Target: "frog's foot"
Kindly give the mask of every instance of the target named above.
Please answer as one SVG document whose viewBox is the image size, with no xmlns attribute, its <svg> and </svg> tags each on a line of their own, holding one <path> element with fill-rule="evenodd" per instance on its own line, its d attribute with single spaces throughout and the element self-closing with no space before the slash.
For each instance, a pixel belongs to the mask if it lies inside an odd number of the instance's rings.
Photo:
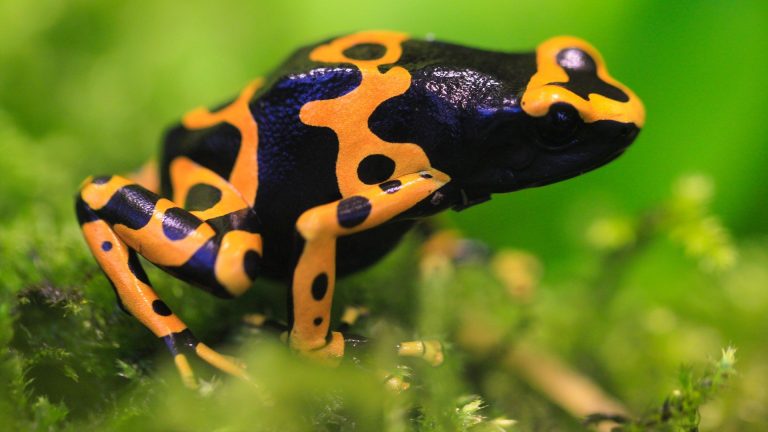
<svg viewBox="0 0 768 432">
<path fill-rule="evenodd" d="M 199 343 L 196 348 L 196 353 L 199 358 L 218 369 L 229 374 L 245 380 L 249 380 L 249 376 L 245 371 L 245 364 L 235 357 L 223 355 L 212 349 L 203 343 Z"/>
<path fill-rule="evenodd" d="M 248 381 L 249 377 L 245 371 L 245 366 L 238 360 L 232 357 L 223 355 L 219 353 L 197 340 L 188 329 L 178 333 L 172 333 L 162 338 L 165 342 L 174 358 L 174 362 L 181 376 L 182 380 L 187 387 L 194 389 L 198 387 L 197 380 L 187 358 L 187 354 L 192 353 L 210 365 L 226 373 Z"/>
<path fill-rule="evenodd" d="M 395 350 L 398 356 L 403 357 L 409 357 L 422 359 L 432 366 L 440 366 L 444 361 L 444 355 L 441 341 L 435 340 L 418 340 L 404 342 L 397 344 Z M 370 342 L 367 338 L 358 335 L 350 334 L 344 334 L 344 340 L 346 353 L 345 356 L 355 363 L 361 363 L 361 358 Z"/>
<path fill-rule="evenodd" d="M 485 263 L 489 261 L 491 257 L 491 252 L 489 247 L 480 241 L 461 237 L 460 233 L 454 230 L 444 230 L 430 233 L 422 247 L 423 260 L 436 256 L 447 258 L 454 264 L 459 264 L 475 262 L 480 263 Z"/>
<path fill-rule="evenodd" d="M 330 332 L 325 341 L 322 341 L 319 346 L 313 347 L 296 343 L 298 339 L 293 337 L 289 338 L 289 343 L 292 348 L 303 357 L 312 359 L 322 364 L 326 364 L 332 366 L 336 366 L 340 363 L 344 356 L 345 342 L 344 336 L 339 332 Z"/>
<path fill-rule="evenodd" d="M 403 365 L 398 365 L 394 372 L 389 372 L 381 370 L 377 373 L 382 377 L 382 381 L 386 388 L 397 393 L 400 393 L 409 389 L 411 385 L 410 378 L 411 380 L 411 369 Z"/>
<path fill-rule="evenodd" d="M 219 353 L 197 340 L 188 329 L 178 333 L 172 333 L 162 338 L 165 342 L 174 358 L 174 362 L 181 376 L 182 380 L 187 387 L 194 389 L 198 387 L 197 380 L 189 363 L 187 355 L 193 353 L 202 360 L 219 370 L 242 379 L 249 380 L 243 364 L 238 360 L 232 357 L 223 355 Z"/>
<path fill-rule="evenodd" d="M 342 315 L 341 322 L 337 330 L 343 333 L 348 357 L 355 363 L 359 363 L 360 352 L 364 350 L 369 341 L 367 338 L 347 332 L 356 322 L 359 318 L 368 314 L 368 309 L 360 306 L 348 306 Z M 403 342 L 396 346 L 396 351 L 399 356 L 421 358 L 433 366 L 438 366 L 443 363 L 444 359 L 442 344 L 436 340 L 419 340 Z"/>
<path fill-rule="evenodd" d="M 345 334 L 350 328 L 354 326 L 359 319 L 368 315 L 369 313 L 369 309 L 365 307 L 361 306 L 347 306 L 344 310 L 339 324 L 336 329 L 336 330 Z"/>
<path fill-rule="evenodd" d="M 360 336 L 333 332 L 329 336 L 327 343 L 318 349 L 304 351 L 297 349 L 300 355 L 328 365 L 335 366 L 341 362 L 342 358 L 355 363 L 361 363 L 358 354 L 368 345 L 369 339 Z M 414 357 L 423 359 L 433 366 L 439 366 L 443 361 L 442 343 L 435 340 L 408 341 L 397 345 L 397 355 L 404 357 Z M 405 391 L 410 388 L 411 369 L 404 365 L 398 365 L 395 371 L 378 370 L 374 372 L 381 378 L 385 387 L 397 393 Z"/>
<path fill-rule="evenodd" d="M 444 360 L 444 355 L 441 342 L 437 340 L 419 340 L 399 343 L 397 349 L 397 355 L 404 357 L 412 357 L 419 358 L 434 366 L 438 366 L 442 364 Z"/>
<path fill-rule="evenodd" d="M 360 363 L 358 348 L 362 348 L 367 345 L 367 339 L 361 336 L 344 333 L 346 330 L 353 326 L 360 317 L 369 313 L 366 308 L 355 306 L 348 306 L 345 310 L 336 331 L 331 333 L 322 341 L 315 343 L 316 348 L 294 342 L 291 347 L 303 357 L 317 360 L 321 363 L 333 365 L 337 365 L 343 358 L 350 359 L 356 363 Z M 263 330 L 278 335 L 283 342 L 288 342 L 289 338 L 288 325 L 272 319 L 261 313 L 245 314 L 242 321 L 248 326 L 259 331 Z"/>
<path fill-rule="evenodd" d="M 242 319 L 243 323 L 252 328 L 274 332 L 279 335 L 287 331 L 289 327 L 288 325 L 280 321 L 272 319 L 261 313 L 245 314 Z"/>
<path fill-rule="evenodd" d="M 259 313 L 253 313 L 251 314 L 247 314 L 242 317 L 242 321 L 247 325 L 253 327 L 260 328 L 264 327 L 268 319 L 266 315 Z"/>
</svg>

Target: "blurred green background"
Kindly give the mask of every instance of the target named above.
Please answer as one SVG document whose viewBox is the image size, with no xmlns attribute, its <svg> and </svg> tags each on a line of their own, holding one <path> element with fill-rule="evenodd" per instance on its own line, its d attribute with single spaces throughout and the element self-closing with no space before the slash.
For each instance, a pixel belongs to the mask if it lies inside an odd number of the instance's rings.
<svg viewBox="0 0 768 432">
<path fill-rule="evenodd" d="M 768 203 L 765 199 L 768 134 L 768 3 L 759 0 L 723 2 L 665 1 L 604 2 L 568 1 L 257 1 L 225 0 L 210 2 L 4 0 L 0 2 L 0 251 L 0 284 L 6 299 L 0 308 L 0 342 L 11 345 L 17 369 L 29 371 L 35 362 L 20 340 L 37 338 L 32 333 L 21 334 L 19 302 L 28 291 L 48 287 L 87 292 L 85 297 L 105 309 L 112 295 L 103 279 L 83 277 L 96 272 L 77 231 L 71 200 L 79 182 L 89 174 L 129 172 L 157 152 L 161 131 L 193 106 L 214 105 L 234 94 L 253 77 L 266 74 L 296 47 L 324 38 L 363 29 L 391 29 L 487 49 L 527 52 L 549 36 L 568 34 L 587 39 L 601 51 L 613 76 L 634 90 L 646 104 L 647 126 L 628 154 L 600 170 L 560 184 L 497 197 L 483 205 L 441 218 L 445 223 L 495 248 L 514 247 L 534 252 L 546 268 L 539 321 L 540 342 L 591 373 L 639 412 L 662 399 L 677 364 L 703 362 L 731 342 L 744 352 L 748 378 L 766 384 L 765 355 Z M 674 241 L 656 240 L 635 254 L 627 272 L 610 286 L 616 296 L 599 318 L 603 324 L 592 323 L 574 310 L 560 314 L 568 302 L 590 301 L 590 287 L 574 288 L 601 265 L 585 233 L 599 218 L 636 221 L 647 211 L 667 204 L 674 180 L 689 173 L 702 173 L 716 188 L 711 210 L 742 252 L 736 266 L 722 273 L 702 272 Z M 766 427 L 766 408 L 738 405 L 743 400 L 768 401 L 765 391 L 736 387 L 709 425 L 737 430 Z M 653 335 L 654 324 L 665 319 L 676 323 L 660 343 Z M 576 341 L 590 334 L 591 325 L 600 326 L 593 341 Z M 46 393 L 35 387 L 27 388 L 31 401 Z M 582 353 L 603 348 L 606 352 L 588 360 Z M 638 320 L 648 318 L 651 330 L 637 330 Z M 557 427 L 577 428 L 573 423 L 553 421 Z M 511 418 L 525 417 L 512 409 Z M 52 421 L 55 428 L 67 422 Z"/>
</svg>

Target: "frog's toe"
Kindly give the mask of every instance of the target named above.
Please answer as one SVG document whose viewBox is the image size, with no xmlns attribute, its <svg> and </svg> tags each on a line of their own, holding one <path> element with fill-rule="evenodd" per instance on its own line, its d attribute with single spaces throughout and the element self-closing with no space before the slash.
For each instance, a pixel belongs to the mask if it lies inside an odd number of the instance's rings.
<svg viewBox="0 0 768 432">
<path fill-rule="evenodd" d="M 397 393 L 403 392 L 409 389 L 411 385 L 411 370 L 407 366 L 399 365 L 395 371 L 390 373 L 384 371 L 380 371 L 380 374 L 383 378 L 383 382 L 386 388 Z"/>
<path fill-rule="evenodd" d="M 288 330 L 288 325 L 284 323 L 268 317 L 267 315 L 259 313 L 254 313 L 250 314 L 247 314 L 243 316 L 242 320 L 245 325 L 252 329 L 270 331 L 279 334 Z"/>
<path fill-rule="evenodd" d="M 204 361 L 218 369 L 229 374 L 245 380 L 251 380 L 245 369 L 245 364 L 241 361 L 233 357 L 223 355 L 212 349 L 203 343 L 199 343 L 195 348 L 196 354 Z"/>
<path fill-rule="evenodd" d="M 259 313 L 250 313 L 252 314 L 247 314 L 242 317 L 242 321 L 247 325 L 253 327 L 260 328 L 264 326 L 267 320 L 267 316 L 263 314 Z"/>
<path fill-rule="evenodd" d="M 193 372 L 191 367 L 185 354 L 178 354 L 174 356 L 174 362 L 178 371 L 179 371 L 182 381 L 186 387 L 194 390 L 198 388 L 197 380 Z"/>
<path fill-rule="evenodd" d="M 356 305 L 352 305 L 345 308 L 340 320 L 340 322 L 336 329 L 336 330 L 340 332 L 345 333 L 353 327 L 357 323 L 359 319 L 368 316 L 369 312 L 369 309 L 363 306 Z"/>
<path fill-rule="evenodd" d="M 421 358 L 433 366 L 438 366 L 443 363 L 444 359 L 443 347 L 441 342 L 437 340 L 420 340 L 416 341 L 403 342 L 397 345 L 397 355 L 405 357 L 412 357 Z"/>
<path fill-rule="evenodd" d="M 441 365 L 444 361 L 444 350 L 441 342 L 437 340 L 418 340 L 414 341 L 401 342 L 395 346 L 395 350 L 398 356 L 403 357 L 411 357 L 420 359 L 435 367 Z M 371 344 L 370 340 L 364 337 L 347 333 L 344 334 L 345 352 L 345 357 L 355 363 L 361 363 L 366 354 Z"/>
</svg>

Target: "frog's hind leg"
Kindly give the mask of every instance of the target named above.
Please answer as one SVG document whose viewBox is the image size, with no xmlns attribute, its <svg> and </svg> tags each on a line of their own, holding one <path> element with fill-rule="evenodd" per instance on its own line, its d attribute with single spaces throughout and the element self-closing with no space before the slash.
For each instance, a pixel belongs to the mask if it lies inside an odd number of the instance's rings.
<svg viewBox="0 0 768 432">
<path fill-rule="evenodd" d="M 87 244 L 115 289 L 119 303 L 124 310 L 135 317 L 166 343 L 186 385 L 195 386 L 195 380 L 185 354 L 193 353 L 216 368 L 237 376 L 246 377 L 242 367 L 231 359 L 217 353 L 196 339 L 187 327 L 156 294 L 138 258 L 137 252 L 158 266 L 182 279 L 202 287 L 221 297 L 231 297 L 243 293 L 251 284 L 257 273 L 261 254 L 261 238 L 259 234 L 240 230 L 217 232 L 209 223 L 121 176 L 89 178 L 85 181 L 76 202 L 76 210 Z"/>
</svg>

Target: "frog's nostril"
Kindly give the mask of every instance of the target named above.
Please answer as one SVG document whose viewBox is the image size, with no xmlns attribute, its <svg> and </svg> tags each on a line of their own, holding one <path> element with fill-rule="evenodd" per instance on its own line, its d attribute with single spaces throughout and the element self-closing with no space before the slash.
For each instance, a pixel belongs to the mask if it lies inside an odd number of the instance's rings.
<svg viewBox="0 0 768 432">
<path fill-rule="evenodd" d="M 628 137 L 630 132 L 628 125 L 623 125 L 621 128 L 619 136 L 623 138 Z"/>
<path fill-rule="evenodd" d="M 619 138 L 626 141 L 630 142 L 634 140 L 640 130 L 632 124 L 623 124 L 619 132 Z"/>
</svg>

